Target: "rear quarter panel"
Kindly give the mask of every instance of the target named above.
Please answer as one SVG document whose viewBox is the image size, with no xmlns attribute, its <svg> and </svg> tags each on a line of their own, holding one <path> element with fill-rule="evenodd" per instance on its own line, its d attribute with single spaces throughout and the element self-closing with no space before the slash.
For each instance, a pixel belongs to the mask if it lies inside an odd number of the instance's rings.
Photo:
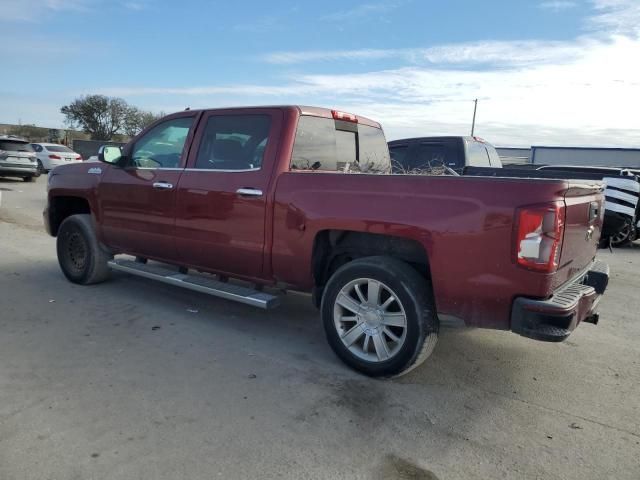
<svg viewBox="0 0 640 480">
<path fill-rule="evenodd" d="M 548 297 L 558 280 L 552 275 L 531 272 L 515 266 L 513 246 L 513 224 L 515 207 L 563 199 L 567 183 L 561 180 L 528 180 L 470 177 L 435 177 L 404 175 L 355 175 L 315 172 L 287 172 L 279 176 L 274 201 L 272 268 L 277 280 L 303 290 L 309 290 L 313 284 L 311 262 L 314 239 L 319 232 L 329 229 L 347 230 L 390 235 L 412 239 L 420 243 L 428 255 L 438 313 L 463 319 L 468 325 L 508 329 L 512 299 L 516 296 Z"/>
</svg>

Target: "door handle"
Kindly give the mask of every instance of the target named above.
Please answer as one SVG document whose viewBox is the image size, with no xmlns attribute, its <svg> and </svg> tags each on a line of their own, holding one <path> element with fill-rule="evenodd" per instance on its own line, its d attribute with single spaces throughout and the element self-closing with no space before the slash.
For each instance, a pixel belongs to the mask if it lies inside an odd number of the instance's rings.
<svg viewBox="0 0 640 480">
<path fill-rule="evenodd" d="M 263 195 L 263 194 L 262 190 L 251 188 L 239 188 L 236 192 L 238 195 L 245 196 L 259 197 Z"/>
<path fill-rule="evenodd" d="M 173 189 L 173 184 L 160 181 L 162 182 L 157 182 L 153 183 L 153 188 L 158 189 L 165 189 L 163 190 Z"/>
</svg>

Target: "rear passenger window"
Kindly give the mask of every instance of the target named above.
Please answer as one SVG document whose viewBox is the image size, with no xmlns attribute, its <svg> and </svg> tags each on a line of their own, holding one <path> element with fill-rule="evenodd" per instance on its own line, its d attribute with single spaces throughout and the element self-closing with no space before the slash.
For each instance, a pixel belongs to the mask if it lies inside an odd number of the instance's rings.
<svg viewBox="0 0 640 480">
<path fill-rule="evenodd" d="M 209 117 L 200 144 L 196 161 L 195 168 L 204 169 L 239 171 L 244 170 L 256 170 L 261 168 L 270 130 L 271 122 L 270 115 L 221 115 Z"/>
<path fill-rule="evenodd" d="M 385 173 L 390 171 L 390 161 L 389 152 L 384 135 L 381 129 L 365 125 L 312 116 L 301 116 L 298 123 L 291 164 L 291 170 L 311 170 L 374 173 Z"/>
</svg>

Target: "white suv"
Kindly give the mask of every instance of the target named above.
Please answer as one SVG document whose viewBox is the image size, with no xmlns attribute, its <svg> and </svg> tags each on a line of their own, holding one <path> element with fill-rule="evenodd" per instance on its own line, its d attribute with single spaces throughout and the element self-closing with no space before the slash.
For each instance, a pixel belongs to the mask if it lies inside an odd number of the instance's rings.
<svg viewBox="0 0 640 480">
<path fill-rule="evenodd" d="M 75 152 L 66 146 L 52 143 L 31 143 L 32 146 L 36 153 L 37 157 L 38 168 L 41 173 L 48 172 L 57 166 L 83 160 L 81 155 Z"/>
</svg>

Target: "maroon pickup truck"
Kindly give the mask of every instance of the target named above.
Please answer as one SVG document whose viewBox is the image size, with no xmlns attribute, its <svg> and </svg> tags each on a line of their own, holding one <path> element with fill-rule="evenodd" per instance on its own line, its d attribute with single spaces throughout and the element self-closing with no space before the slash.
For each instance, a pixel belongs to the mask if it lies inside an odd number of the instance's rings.
<svg viewBox="0 0 640 480">
<path fill-rule="evenodd" d="M 596 305 L 608 282 L 608 266 L 594 260 L 602 223 L 603 185 L 595 181 L 405 175 L 391 175 L 389 152 L 380 124 L 363 117 L 321 108 L 289 106 L 186 111 L 170 115 L 151 125 L 124 147 L 103 147 L 99 162 L 62 166 L 49 173 L 48 204 L 44 214 L 46 229 L 57 238 L 58 259 L 63 273 L 72 283 L 89 284 L 104 281 L 114 269 L 266 309 L 278 305 L 277 292 L 284 289 L 311 293 L 315 304 L 320 310 L 328 342 L 337 355 L 350 366 L 368 375 L 386 376 L 404 373 L 424 361 L 434 349 L 441 323 L 459 322 L 470 326 L 508 330 L 541 341 L 563 341 L 581 321 L 597 323 Z"/>
</svg>

